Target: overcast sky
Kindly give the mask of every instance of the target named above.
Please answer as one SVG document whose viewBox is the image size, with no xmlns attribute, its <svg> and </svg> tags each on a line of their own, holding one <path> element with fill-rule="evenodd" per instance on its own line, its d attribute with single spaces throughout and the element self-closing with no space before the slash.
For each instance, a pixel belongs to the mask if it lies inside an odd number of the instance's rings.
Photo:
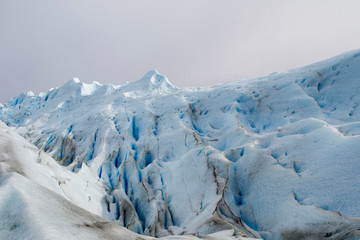
<svg viewBox="0 0 360 240">
<path fill-rule="evenodd" d="M 122 84 L 126 81 L 136 81 L 152 68 L 167 76 L 175 86 L 206 86 L 243 78 L 250 78 L 306 65 L 354 49 L 360 48 L 360 0 L 300 0 L 296 1 L 280 0 L 223 0 L 128 0 L 0 0 L 0 102 L 4 103 L 22 91 L 47 92 L 50 88 L 60 86 L 74 77 L 78 77 L 82 81 L 88 83 L 95 81 L 102 83 Z"/>
</svg>

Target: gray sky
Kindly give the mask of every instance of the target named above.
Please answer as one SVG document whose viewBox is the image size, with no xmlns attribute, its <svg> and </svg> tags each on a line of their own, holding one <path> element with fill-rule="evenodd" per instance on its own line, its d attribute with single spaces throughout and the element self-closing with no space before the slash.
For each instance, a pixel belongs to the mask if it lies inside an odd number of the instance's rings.
<svg viewBox="0 0 360 240">
<path fill-rule="evenodd" d="M 156 69 L 167 77 L 176 86 L 206 86 L 241 78 L 247 78 L 266 75 L 276 71 L 283 71 L 315 62 L 354 49 L 360 48 L 360 1 L 356 0 L 271 0 L 223 0 L 136 0 L 130 1 L 110 0 L 0 0 L 0 102 L 4 103 L 22 91 L 46 92 L 52 87 L 60 86 L 75 76 L 88 83 L 95 81 L 119 85 L 125 82 L 138 80 L 149 70 Z"/>
</svg>

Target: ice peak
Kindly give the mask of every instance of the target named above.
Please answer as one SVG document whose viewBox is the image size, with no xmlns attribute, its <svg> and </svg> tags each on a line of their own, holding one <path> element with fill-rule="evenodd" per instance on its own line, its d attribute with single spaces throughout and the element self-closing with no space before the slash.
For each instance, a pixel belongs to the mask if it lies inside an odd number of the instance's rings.
<svg viewBox="0 0 360 240">
<path fill-rule="evenodd" d="M 33 97 L 34 95 L 34 93 L 30 91 L 28 92 L 22 92 L 16 97 L 11 98 L 9 102 L 8 103 L 9 106 L 14 106 L 18 104 L 20 104 L 28 97 Z"/>
<path fill-rule="evenodd" d="M 75 77 L 71 80 L 76 83 L 80 82 L 79 78 Z"/>
<path fill-rule="evenodd" d="M 65 83 L 64 86 L 68 85 L 72 85 L 81 83 L 82 82 L 78 79 L 80 78 L 75 77 Z"/>
<path fill-rule="evenodd" d="M 150 78 L 155 75 L 162 75 L 155 69 L 153 69 L 149 71 L 145 74 L 144 78 Z"/>
<path fill-rule="evenodd" d="M 147 83 L 158 86 L 162 85 L 164 82 L 166 85 L 170 85 L 173 87 L 171 83 L 170 83 L 166 77 L 167 76 L 161 75 L 156 69 L 152 69 L 154 70 L 150 70 L 147 74 L 146 72 L 145 76 L 141 79 L 136 82 L 142 82 Z"/>
<path fill-rule="evenodd" d="M 148 94 L 149 93 L 157 93 L 159 94 L 168 93 L 172 92 L 175 88 L 168 80 L 165 76 L 160 74 L 157 70 L 153 69 L 148 72 L 144 75 L 144 77 L 137 81 L 130 83 L 126 85 L 122 88 L 125 92 L 128 91 L 137 92 L 138 95 L 141 92 Z M 144 95 L 142 94 L 141 94 L 137 96 Z"/>
</svg>

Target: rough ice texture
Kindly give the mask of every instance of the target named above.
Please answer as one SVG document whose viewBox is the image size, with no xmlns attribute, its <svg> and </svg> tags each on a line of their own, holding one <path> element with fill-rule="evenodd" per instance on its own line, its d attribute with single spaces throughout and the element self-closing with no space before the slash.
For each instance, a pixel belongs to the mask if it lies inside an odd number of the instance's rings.
<svg viewBox="0 0 360 240">
<path fill-rule="evenodd" d="M 237 237 L 262 237 L 266 239 L 331 239 L 356 238 L 360 224 L 360 147 L 360 51 L 353 51 L 325 61 L 302 68 L 245 81 L 235 81 L 227 84 L 204 88 L 177 89 L 163 76 L 153 69 L 139 81 L 122 86 L 103 85 L 96 83 L 91 85 L 72 80 L 61 87 L 39 96 L 24 93 L 12 99 L 0 109 L 0 119 L 41 149 L 49 154 L 76 176 L 83 174 L 85 181 L 98 181 L 102 187 L 93 206 L 84 208 L 108 220 L 119 224 L 137 233 L 158 237 L 183 234 L 212 234 L 232 232 Z"/>
<path fill-rule="evenodd" d="M 105 193 L 101 185 L 94 176 L 89 176 L 90 172 L 84 168 L 76 174 L 68 171 L 49 156 L 17 134 L 11 129 L 0 122 L 0 239 L 70 239 L 83 240 L 94 239 L 125 239 L 149 240 L 154 238 L 142 236 L 100 217 L 103 205 L 99 204 Z M 201 239 L 234 239 L 231 230 L 217 232 L 214 236 L 201 236 Z M 194 236 L 176 236 L 163 239 L 184 239 L 195 240 L 200 238 Z M 246 238 L 237 237 L 240 240 Z"/>
</svg>

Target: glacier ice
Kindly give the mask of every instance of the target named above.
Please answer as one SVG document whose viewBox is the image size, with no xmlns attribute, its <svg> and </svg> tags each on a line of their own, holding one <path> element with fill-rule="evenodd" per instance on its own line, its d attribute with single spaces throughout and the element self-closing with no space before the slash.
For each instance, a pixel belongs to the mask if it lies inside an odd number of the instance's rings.
<svg viewBox="0 0 360 240">
<path fill-rule="evenodd" d="M 0 225 L 0 239 L 83 239 L 155 239 L 136 234 L 99 216 L 104 205 L 99 204 L 104 196 L 104 190 L 93 175 L 84 167 L 76 174 L 68 171 L 45 153 L 41 151 L 11 129 L 0 122 Z M 204 239 L 234 239 L 232 230 L 227 230 L 208 235 L 169 236 L 161 239 L 187 239 L 191 240 Z M 235 237 L 240 240 L 250 238 Z"/>
<path fill-rule="evenodd" d="M 330 239 L 351 238 L 360 227 L 360 191 L 360 147 L 360 117 L 359 113 L 360 95 L 360 51 L 353 51 L 328 60 L 305 67 L 246 81 L 234 81 L 226 84 L 202 88 L 177 88 L 154 69 L 138 81 L 121 86 L 88 84 L 73 80 L 40 96 L 23 93 L 4 104 L 0 110 L 0 120 L 33 143 L 37 148 L 47 153 L 70 171 L 66 174 L 88 180 L 91 186 L 96 186 L 96 198 L 90 198 L 93 206 L 84 208 L 137 233 L 158 237 L 173 235 L 196 234 L 210 235 L 231 230 L 235 236 L 271 239 L 322 238 Z M 76 187 L 72 187 L 69 196 L 76 195 Z"/>
</svg>

